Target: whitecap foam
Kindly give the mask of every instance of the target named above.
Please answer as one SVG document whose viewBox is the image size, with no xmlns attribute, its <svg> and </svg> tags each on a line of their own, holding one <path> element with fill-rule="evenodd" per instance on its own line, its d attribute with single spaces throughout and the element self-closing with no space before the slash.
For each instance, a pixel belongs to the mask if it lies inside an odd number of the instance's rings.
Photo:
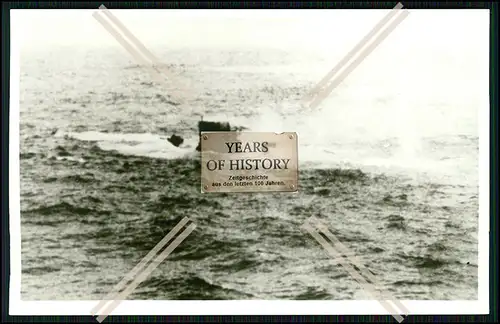
<svg viewBox="0 0 500 324">
<path fill-rule="evenodd" d="M 166 136 L 148 133 L 107 133 L 92 131 L 89 132 L 73 133 L 64 134 L 67 136 L 82 141 L 89 141 L 96 142 L 100 149 L 107 151 L 116 151 L 122 154 L 128 155 L 149 157 L 153 158 L 172 159 L 186 157 L 196 154 L 195 148 L 197 144 L 197 138 L 185 140 L 181 146 L 177 147 L 173 145 L 168 141 Z"/>
</svg>

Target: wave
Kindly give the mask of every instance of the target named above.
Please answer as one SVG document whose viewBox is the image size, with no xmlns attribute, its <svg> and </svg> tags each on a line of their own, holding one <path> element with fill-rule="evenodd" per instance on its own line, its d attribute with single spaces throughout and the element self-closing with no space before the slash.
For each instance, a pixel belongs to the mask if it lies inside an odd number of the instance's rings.
<svg viewBox="0 0 500 324">
<path fill-rule="evenodd" d="M 125 155 L 130 155 L 154 158 L 173 159 L 190 157 L 195 155 L 195 149 L 198 139 L 195 137 L 185 139 L 183 144 L 177 147 L 168 142 L 166 136 L 147 133 L 131 133 L 127 134 L 121 133 L 108 133 L 93 131 L 88 132 L 74 133 L 66 133 L 62 135 L 74 139 L 87 142 L 95 142 L 99 148 L 105 151 L 115 151 Z"/>
</svg>

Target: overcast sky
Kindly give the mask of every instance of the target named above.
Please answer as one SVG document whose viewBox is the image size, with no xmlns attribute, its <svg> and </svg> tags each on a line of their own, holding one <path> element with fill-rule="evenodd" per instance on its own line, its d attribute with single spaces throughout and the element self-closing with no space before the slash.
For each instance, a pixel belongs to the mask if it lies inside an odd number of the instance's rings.
<svg viewBox="0 0 500 324">
<path fill-rule="evenodd" d="M 171 47 L 186 46 L 227 46 L 231 47 L 252 46 L 265 46 L 302 48 L 306 46 L 311 47 L 335 47 L 344 42 L 349 43 L 356 42 L 366 34 L 390 10 L 112 10 L 113 14 L 117 17 L 143 42 L 149 47 L 153 43 L 162 43 Z M 21 36 L 25 47 L 34 47 L 59 45 L 102 46 L 110 45 L 119 46 L 116 42 L 92 16 L 93 10 L 11 10 L 13 35 Z M 423 42 L 435 46 L 448 46 L 452 43 L 457 46 L 467 48 L 489 43 L 489 10 L 412 10 L 407 18 L 390 37 L 392 43 L 410 47 L 416 43 Z"/>
</svg>

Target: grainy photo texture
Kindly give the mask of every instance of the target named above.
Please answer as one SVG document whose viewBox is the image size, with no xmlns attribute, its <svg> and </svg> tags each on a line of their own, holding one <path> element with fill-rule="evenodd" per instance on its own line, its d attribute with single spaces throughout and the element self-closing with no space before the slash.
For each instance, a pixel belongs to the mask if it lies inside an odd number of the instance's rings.
<svg viewBox="0 0 500 324">
<path fill-rule="evenodd" d="M 221 11 L 111 10 L 94 10 L 30 10 L 16 15 L 22 39 L 20 58 L 20 141 L 21 299 L 28 301 L 61 300 L 102 300 L 181 220 L 188 218 L 197 226 L 126 298 L 133 300 L 358 300 L 373 298 L 323 248 L 303 227 L 308 218 L 317 219 L 378 280 L 378 288 L 404 300 L 476 300 L 478 296 L 478 229 L 479 111 L 488 105 L 488 21 L 476 11 L 416 10 L 400 18 L 381 38 L 361 47 L 340 68 L 334 68 L 389 11 L 385 10 L 285 11 Z M 200 193 L 201 176 L 200 133 L 217 132 L 291 132 L 298 135 L 299 189 L 292 192 Z"/>
</svg>

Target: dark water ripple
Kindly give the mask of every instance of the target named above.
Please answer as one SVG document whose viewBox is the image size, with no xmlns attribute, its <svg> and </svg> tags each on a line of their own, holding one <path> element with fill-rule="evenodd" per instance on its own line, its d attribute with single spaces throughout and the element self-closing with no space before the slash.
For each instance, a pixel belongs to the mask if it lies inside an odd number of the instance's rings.
<svg viewBox="0 0 500 324">
<path fill-rule="evenodd" d="M 50 65 L 35 64 L 36 73 L 22 72 L 21 126 L 21 153 L 22 299 L 56 300 L 61 299 L 99 299 L 129 271 L 184 217 L 190 217 L 198 228 L 138 287 L 131 299 L 351 299 L 359 296 L 359 288 L 350 275 L 337 265 L 309 235 L 300 230 L 300 226 L 310 215 L 326 221 L 331 232 L 359 257 L 370 270 L 397 299 L 477 299 L 477 188 L 432 182 L 416 183 L 402 177 L 345 168 L 301 169 L 299 194 L 200 195 L 200 164 L 196 159 L 159 159 L 124 155 L 116 151 L 105 151 L 95 142 L 55 136 L 60 131 L 77 132 L 177 134 L 190 137 L 197 132 L 196 123 L 201 114 L 252 117 L 260 115 L 258 108 L 285 101 L 294 102 L 306 93 L 316 81 L 275 75 L 229 72 L 223 69 L 199 72 L 200 64 L 168 65 L 175 74 L 198 82 L 192 89 L 193 98 L 185 105 L 145 77 L 140 79 L 141 67 L 116 65 L 105 70 L 97 66 L 89 87 L 82 76 L 66 79 L 54 72 L 60 62 Z M 426 150 L 435 152 L 438 161 L 460 157 L 464 151 L 477 153 L 477 136 L 457 135 L 422 139 Z M 219 50 L 193 54 L 211 62 L 210 67 L 226 67 L 237 56 L 246 64 L 255 53 L 223 53 Z M 272 56 L 280 65 L 286 54 L 280 52 Z M 56 89 L 43 87 L 52 77 Z M 189 56 L 181 50 L 172 61 Z M 397 145 L 399 139 L 389 138 L 386 144 Z M 296 114 L 295 106 L 283 114 Z M 334 100 L 346 100 L 333 93 Z M 388 104 L 392 98 L 380 98 Z M 95 85 L 104 79 L 107 84 Z"/>
<path fill-rule="evenodd" d="M 45 192 L 47 198 L 41 201 L 35 196 L 23 195 L 22 225 L 31 231 L 41 227 L 53 235 L 29 241 L 24 233 L 23 244 L 26 250 L 23 274 L 39 277 L 65 273 L 71 282 L 88 282 L 88 290 L 72 291 L 73 295 L 88 299 L 97 299 L 104 290 L 118 280 L 153 247 L 184 217 L 189 217 L 199 226 L 140 287 L 132 297 L 139 299 L 251 299 L 260 298 L 317 299 L 333 299 L 355 294 L 356 289 L 341 287 L 351 279 L 338 268 L 320 266 L 329 262 L 323 251 L 298 228 L 307 217 L 316 216 L 332 223 L 331 231 L 347 246 L 357 252 L 369 268 L 402 295 L 420 296 L 422 292 L 449 285 L 449 277 L 469 279 L 474 276 L 468 268 L 474 268 L 475 260 L 468 262 L 453 240 L 461 235 L 459 225 L 449 238 L 434 239 L 417 215 L 433 214 L 436 227 L 450 228 L 453 216 L 460 211 L 457 207 L 423 203 L 414 198 L 422 188 L 387 176 L 372 176 L 359 170 L 337 169 L 304 170 L 301 175 L 301 190 L 297 198 L 278 194 L 266 195 L 240 195 L 237 199 L 227 194 L 203 195 L 199 193 L 199 162 L 195 159 L 177 159 L 169 160 L 127 156 L 111 151 L 102 151 L 95 143 L 67 140 L 66 145 L 60 144 L 45 154 L 37 153 L 22 153 L 20 162 L 24 168 L 33 163 L 42 164 L 53 171 L 37 175 L 37 182 L 56 186 L 57 190 Z M 280 274 L 284 277 L 281 283 L 263 290 L 251 283 L 264 275 Z M 28 247 L 34 244 L 43 246 L 44 252 L 35 256 Z M 93 280 L 104 266 L 114 268 L 97 281 Z M 63 250 L 73 244 L 80 254 L 78 258 Z M 299 279 L 308 263 L 315 266 L 308 271 L 308 279 Z M 436 187 L 430 195 L 444 195 L 444 188 Z M 398 242 L 409 241 L 405 248 L 398 247 Z M 303 204 L 309 197 L 314 203 Z M 25 292 L 40 288 L 26 287 Z M 99 264 L 104 259 L 112 263 Z M 56 157 L 72 157 L 64 160 Z"/>
</svg>

